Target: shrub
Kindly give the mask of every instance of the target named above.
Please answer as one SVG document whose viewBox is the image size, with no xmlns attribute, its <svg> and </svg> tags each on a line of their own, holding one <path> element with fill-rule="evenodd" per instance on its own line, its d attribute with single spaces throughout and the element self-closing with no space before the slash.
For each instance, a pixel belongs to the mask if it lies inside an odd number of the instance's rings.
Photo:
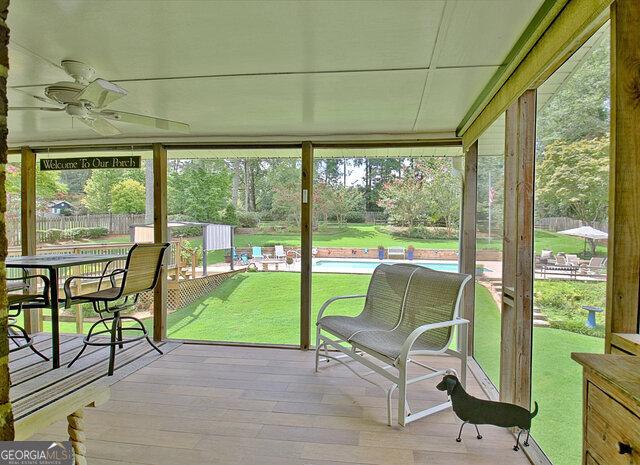
<svg viewBox="0 0 640 465">
<path fill-rule="evenodd" d="M 83 230 L 83 228 L 72 228 L 63 231 L 63 239 L 68 240 L 77 240 L 82 238 Z"/>
<path fill-rule="evenodd" d="M 99 227 L 92 227 L 90 228 L 85 228 L 86 235 L 85 237 L 93 239 L 107 236 L 109 232 L 107 228 Z"/>
<path fill-rule="evenodd" d="M 245 228 L 253 228 L 258 226 L 259 222 L 259 218 L 257 213 L 253 212 L 238 211 L 237 214 L 238 226 Z"/>
<path fill-rule="evenodd" d="M 204 226 L 196 225 L 186 225 L 188 226 L 183 226 L 171 228 L 171 235 L 174 237 L 197 237 L 202 236 Z"/>
<path fill-rule="evenodd" d="M 100 227 L 90 227 L 88 228 L 73 228 L 65 230 L 55 229 L 50 229 L 46 231 L 39 231 L 42 242 L 49 243 L 54 243 L 64 239 L 65 240 L 94 239 L 107 236 L 108 234 L 108 229 Z"/>
<path fill-rule="evenodd" d="M 47 243 L 53 243 L 58 242 L 62 239 L 63 235 L 63 231 L 59 229 L 48 229 L 50 230 L 38 231 L 42 242 Z"/>
<path fill-rule="evenodd" d="M 346 223 L 364 223 L 366 220 L 364 211 L 352 211 L 345 214 L 344 219 Z"/>
<path fill-rule="evenodd" d="M 396 227 L 392 228 L 386 227 L 379 228 L 382 232 L 409 238 L 433 240 L 434 239 L 451 239 L 456 234 L 450 234 L 445 227 L 429 227 L 420 225 L 407 228 Z M 455 233 L 456 231 L 451 232 Z"/>
<path fill-rule="evenodd" d="M 588 314 L 581 306 L 590 305 L 604 308 L 606 297 L 606 282 L 589 282 L 535 281 L 534 298 L 535 305 L 540 307 L 542 313 L 546 315 L 552 327 L 587 335 L 603 337 L 604 333 L 604 312 L 596 316 L 597 327 L 593 329 L 588 328 L 584 325 Z"/>
</svg>

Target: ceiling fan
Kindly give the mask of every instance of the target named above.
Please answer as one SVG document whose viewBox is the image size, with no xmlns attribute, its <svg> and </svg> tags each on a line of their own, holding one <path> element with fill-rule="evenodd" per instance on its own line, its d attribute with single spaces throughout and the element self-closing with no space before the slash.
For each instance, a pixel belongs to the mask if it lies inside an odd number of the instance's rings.
<svg viewBox="0 0 640 465">
<path fill-rule="evenodd" d="M 48 104 L 61 106 L 31 107 L 9 107 L 9 110 L 30 110 L 60 112 L 64 112 L 83 123 L 99 134 L 109 136 L 121 134 L 121 130 L 108 121 L 117 121 L 147 126 L 170 131 L 190 133 L 190 126 L 185 123 L 149 116 L 107 109 L 107 107 L 117 100 L 127 95 L 127 91 L 116 84 L 101 78 L 96 78 L 96 71 L 93 67 L 77 61 L 65 60 L 60 63 L 64 70 L 75 82 L 63 81 L 46 86 L 44 90 L 45 97 L 28 94 L 33 97 Z"/>
</svg>

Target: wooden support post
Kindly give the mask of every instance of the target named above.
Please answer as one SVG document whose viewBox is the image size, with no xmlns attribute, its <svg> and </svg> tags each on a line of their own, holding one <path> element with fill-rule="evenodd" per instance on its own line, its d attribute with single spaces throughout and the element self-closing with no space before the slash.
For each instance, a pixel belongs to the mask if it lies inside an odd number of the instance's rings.
<svg viewBox="0 0 640 465">
<path fill-rule="evenodd" d="M 501 319 L 501 346 L 500 399 L 529 408 L 531 393 L 531 358 L 533 311 L 533 232 L 535 147 L 536 109 L 536 90 L 528 90 L 515 103 L 510 106 L 506 113 L 504 234 L 503 245 L 503 297 Z"/>
<path fill-rule="evenodd" d="M 36 254 L 37 239 L 36 232 L 36 154 L 28 147 L 21 147 L 21 247 L 23 256 Z M 23 311 L 24 317 L 24 324 L 25 330 L 29 333 L 37 332 L 41 330 L 41 310 L 37 309 L 32 309 Z"/>
<path fill-rule="evenodd" d="M 155 143 L 153 147 L 154 198 L 153 206 L 154 208 L 154 243 L 166 243 L 168 239 L 167 214 L 167 151 L 161 144 Z M 167 273 L 165 264 L 162 269 L 156 288 L 154 290 L 154 304 L 153 337 L 154 341 L 161 341 L 166 338 L 166 323 L 168 298 L 167 293 Z M 165 262 L 168 254 L 165 257 Z"/>
<path fill-rule="evenodd" d="M 611 352 L 612 334 L 624 335 L 629 333 L 637 335 L 639 331 L 640 293 L 640 130 L 640 11 L 640 3 L 636 0 L 618 0 L 611 6 L 611 123 L 609 224 L 606 327 L 605 348 L 607 353 Z"/>
<path fill-rule="evenodd" d="M 460 272 L 471 275 L 472 279 L 464 290 L 461 316 L 470 321 L 467 331 L 467 350 L 469 355 L 473 354 L 474 330 L 475 286 L 476 254 L 476 223 L 477 201 L 477 178 L 478 156 L 478 142 L 476 141 L 469 148 L 465 155 L 463 188 L 462 197 L 462 205 L 460 247 Z"/>
<path fill-rule="evenodd" d="M 313 196 L 313 147 L 311 142 L 303 142 L 302 147 L 301 192 L 301 279 L 300 310 L 300 343 L 301 349 L 306 350 L 310 348 L 311 324 L 312 268 L 312 228 L 313 216 L 312 212 L 313 206 L 312 200 Z"/>
</svg>

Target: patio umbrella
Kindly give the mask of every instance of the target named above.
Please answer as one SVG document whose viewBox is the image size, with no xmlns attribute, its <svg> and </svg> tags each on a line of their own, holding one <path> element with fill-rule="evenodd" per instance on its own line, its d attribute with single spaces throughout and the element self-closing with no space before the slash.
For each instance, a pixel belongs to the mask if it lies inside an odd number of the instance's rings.
<svg viewBox="0 0 640 465">
<path fill-rule="evenodd" d="M 601 231 L 590 226 L 584 226 L 575 228 L 557 232 L 560 234 L 584 238 L 585 240 L 585 251 L 586 249 L 586 243 L 588 240 L 591 246 L 592 252 L 595 256 L 596 244 L 596 240 L 604 240 L 608 239 L 608 233 Z"/>
</svg>

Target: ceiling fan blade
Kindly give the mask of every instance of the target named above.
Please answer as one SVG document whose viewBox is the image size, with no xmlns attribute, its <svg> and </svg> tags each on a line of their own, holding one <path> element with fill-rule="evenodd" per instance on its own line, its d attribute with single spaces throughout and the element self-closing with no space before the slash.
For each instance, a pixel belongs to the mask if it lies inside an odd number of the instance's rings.
<svg viewBox="0 0 640 465">
<path fill-rule="evenodd" d="M 55 102 L 44 97 L 36 95 L 31 94 L 19 88 L 12 87 L 11 90 L 18 92 L 48 104 L 57 104 L 57 102 Z"/>
<path fill-rule="evenodd" d="M 106 107 L 115 101 L 127 95 L 127 91 L 124 89 L 109 81 L 98 78 L 92 82 L 81 91 L 76 98 L 78 100 L 90 103 L 93 107 L 98 109 Z"/>
<path fill-rule="evenodd" d="M 189 133 L 190 131 L 190 126 L 186 123 L 159 118 L 143 115 L 111 110 L 106 110 L 97 114 L 112 120 L 147 126 L 170 131 Z"/>
<path fill-rule="evenodd" d="M 105 118 L 98 117 L 94 119 L 80 118 L 76 118 L 81 122 L 85 124 L 99 134 L 105 136 L 109 136 L 118 135 L 122 132 L 116 127 L 104 119 Z"/>
<path fill-rule="evenodd" d="M 31 110 L 50 111 L 54 111 L 52 112 L 60 111 L 64 111 L 65 109 L 66 108 L 48 107 L 11 107 L 7 108 L 11 111 L 14 110 Z"/>
</svg>

